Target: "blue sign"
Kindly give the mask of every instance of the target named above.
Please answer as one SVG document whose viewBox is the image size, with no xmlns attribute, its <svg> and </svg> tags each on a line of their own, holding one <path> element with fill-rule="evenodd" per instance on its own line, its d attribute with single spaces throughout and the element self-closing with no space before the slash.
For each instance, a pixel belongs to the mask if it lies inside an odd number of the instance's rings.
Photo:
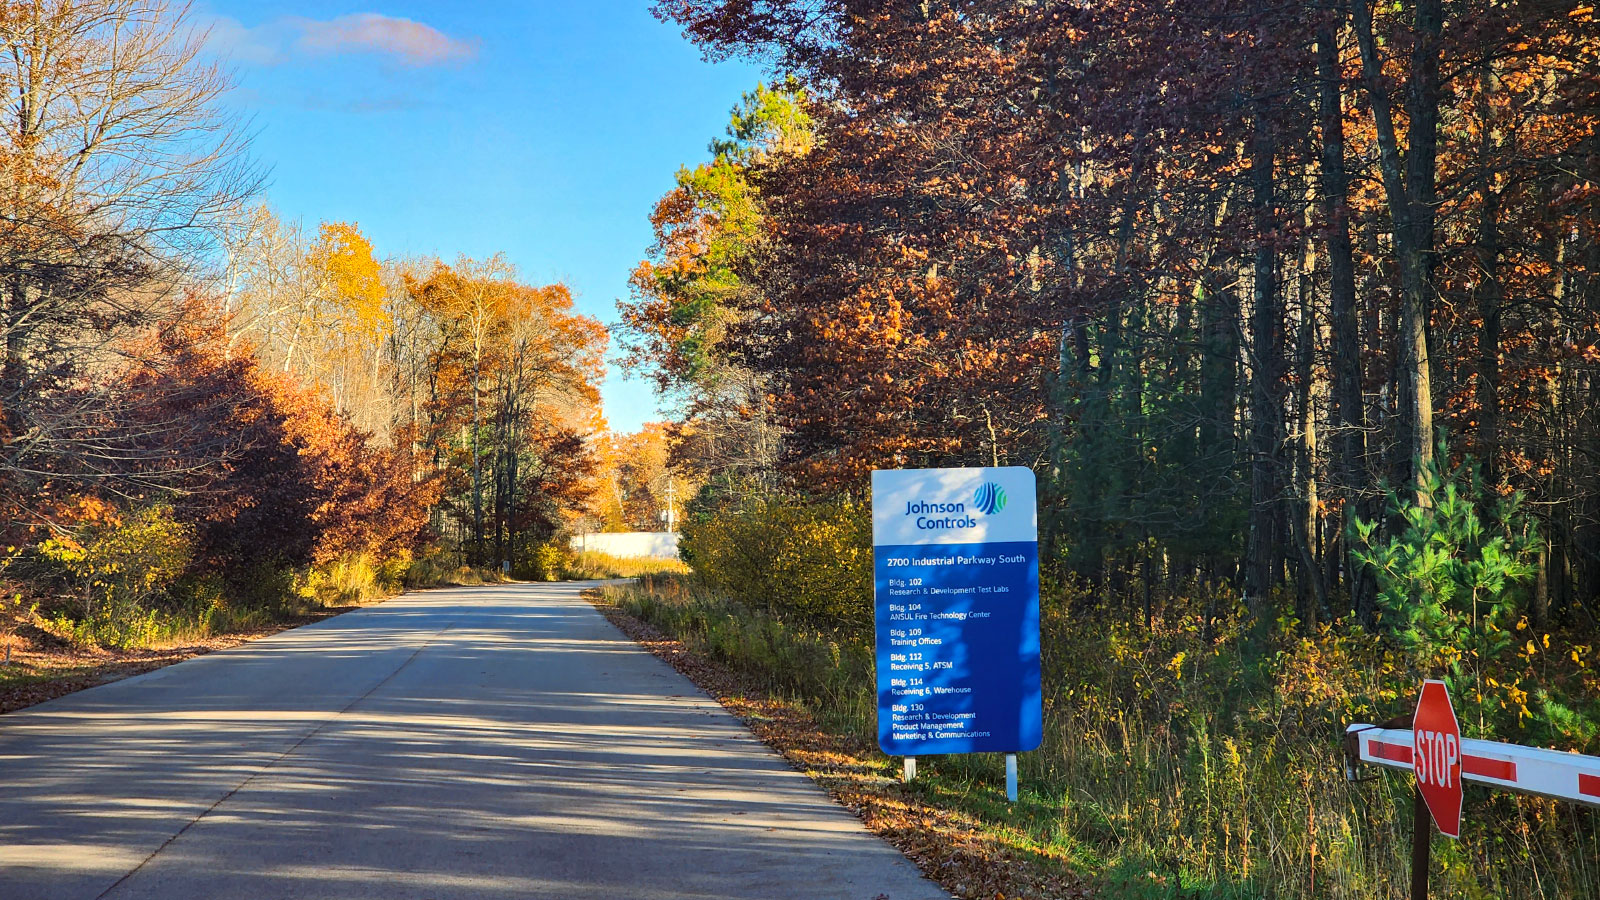
<svg viewBox="0 0 1600 900">
<path fill-rule="evenodd" d="M 872 477 L 879 743 L 885 754 L 903 756 L 982 752 L 1016 753 L 1037 749 L 1042 739 L 1036 491 L 1033 471 L 1022 467 L 875 471 Z"/>
</svg>

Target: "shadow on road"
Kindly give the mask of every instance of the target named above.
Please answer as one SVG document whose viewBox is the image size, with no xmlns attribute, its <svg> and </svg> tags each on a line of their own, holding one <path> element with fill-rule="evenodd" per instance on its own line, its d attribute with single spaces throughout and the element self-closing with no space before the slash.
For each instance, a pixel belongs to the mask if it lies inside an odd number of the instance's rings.
<svg viewBox="0 0 1600 900">
<path fill-rule="evenodd" d="M 567 586 L 514 585 L 427 592 L 0 718 L 0 895 L 9 900 L 113 897 L 654 898 L 940 898 L 943 894 L 669 668 L 622 638 Z"/>
</svg>

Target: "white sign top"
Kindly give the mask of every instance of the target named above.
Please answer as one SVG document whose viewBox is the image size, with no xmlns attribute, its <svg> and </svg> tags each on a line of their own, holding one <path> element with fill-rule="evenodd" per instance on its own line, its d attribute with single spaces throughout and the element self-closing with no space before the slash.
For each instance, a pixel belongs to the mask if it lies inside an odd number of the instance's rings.
<svg viewBox="0 0 1600 900">
<path fill-rule="evenodd" d="M 1036 480 L 1031 469 L 1024 467 L 882 470 L 872 472 L 873 545 L 954 544 L 1037 541 Z"/>
</svg>

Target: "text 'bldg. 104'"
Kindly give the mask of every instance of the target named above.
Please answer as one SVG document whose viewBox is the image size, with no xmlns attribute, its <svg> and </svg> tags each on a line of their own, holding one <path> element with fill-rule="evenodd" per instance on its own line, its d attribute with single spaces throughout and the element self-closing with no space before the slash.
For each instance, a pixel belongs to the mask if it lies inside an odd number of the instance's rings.
<svg viewBox="0 0 1600 900">
<path fill-rule="evenodd" d="M 872 481 L 879 744 L 886 754 L 904 756 L 983 752 L 1014 753 L 1036 750 L 1042 739 L 1036 484 L 1033 471 L 1022 467 L 874 471 Z"/>
</svg>

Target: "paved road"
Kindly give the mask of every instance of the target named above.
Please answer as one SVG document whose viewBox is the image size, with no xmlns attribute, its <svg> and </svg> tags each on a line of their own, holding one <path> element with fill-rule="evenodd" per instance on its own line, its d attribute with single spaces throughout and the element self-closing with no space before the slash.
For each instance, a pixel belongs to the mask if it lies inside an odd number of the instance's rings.
<svg viewBox="0 0 1600 900">
<path fill-rule="evenodd" d="M 932 900 L 946 895 L 677 673 L 628 641 L 577 596 L 581 585 L 511 585 L 426 592 L 0 717 L 0 897 L 4 900 L 371 898 L 389 900 L 763 898 L 767 900 Z"/>
</svg>

